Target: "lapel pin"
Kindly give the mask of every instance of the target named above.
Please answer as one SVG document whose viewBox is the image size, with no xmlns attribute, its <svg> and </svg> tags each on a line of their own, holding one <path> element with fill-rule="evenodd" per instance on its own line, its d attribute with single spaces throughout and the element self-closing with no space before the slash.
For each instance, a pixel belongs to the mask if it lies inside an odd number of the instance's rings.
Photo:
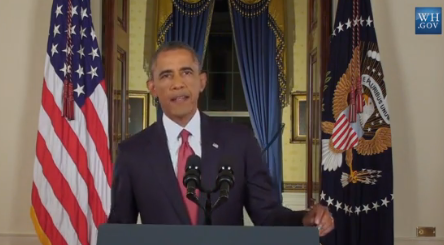
<svg viewBox="0 0 444 245">
<path fill-rule="evenodd" d="M 212 146 L 215 148 L 218 148 L 218 144 L 214 143 L 213 144 Z"/>
</svg>

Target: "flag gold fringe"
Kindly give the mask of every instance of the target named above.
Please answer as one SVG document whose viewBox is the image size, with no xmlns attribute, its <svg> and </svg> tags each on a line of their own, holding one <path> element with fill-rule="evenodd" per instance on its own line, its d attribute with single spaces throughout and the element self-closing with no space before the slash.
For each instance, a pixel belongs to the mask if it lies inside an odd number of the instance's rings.
<svg viewBox="0 0 444 245">
<path fill-rule="evenodd" d="M 51 242 L 47 236 L 44 232 L 40 225 L 35 212 L 34 208 L 31 205 L 30 213 L 31 219 L 33 223 L 35 230 L 36 233 L 42 245 L 51 245 Z"/>
</svg>

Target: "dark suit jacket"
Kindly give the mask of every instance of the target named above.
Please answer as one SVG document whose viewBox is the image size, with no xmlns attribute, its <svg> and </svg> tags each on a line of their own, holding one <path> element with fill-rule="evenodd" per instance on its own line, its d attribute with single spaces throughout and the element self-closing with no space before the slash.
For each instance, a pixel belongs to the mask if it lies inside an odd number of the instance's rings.
<svg viewBox="0 0 444 245">
<path fill-rule="evenodd" d="M 306 211 L 292 211 L 282 206 L 277 199 L 277 194 L 273 192 L 271 181 L 266 164 L 263 162 L 259 145 L 251 130 L 243 126 L 229 123 L 216 121 L 201 113 L 202 167 L 202 184 L 207 187 L 214 187 L 219 165 L 219 161 L 222 156 L 230 157 L 235 177 L 235 186 L 231 189 L 229 200 L 213 212 L 212 220 L 214 225 L 243 225 L 243 207 L 245 207 L 252 221 L 256 225 L 275 226 L 279 225 L 298 226 L 302 225 L 302 218 Z M 179 188 L 179 184 L 174 172 L 168 148 L 166 134 L 161 120 L 123 142 L 119 146 L 119 151 L 116 163 L 116 175 L 112 188 L 113 199 L 108 223 L 136 223 L 139 212 L 143 224 L 191 224 Z M 200 210 L 198 219 L 200 224 L 204 224 L 204 212 Z M 201 195 L 200 200 L 203 205 L 207 197 Z M 218 195 L 212 195 L 213 204 Z M 217 144 L 217 148 L 212 145 Z"/>
</svg>

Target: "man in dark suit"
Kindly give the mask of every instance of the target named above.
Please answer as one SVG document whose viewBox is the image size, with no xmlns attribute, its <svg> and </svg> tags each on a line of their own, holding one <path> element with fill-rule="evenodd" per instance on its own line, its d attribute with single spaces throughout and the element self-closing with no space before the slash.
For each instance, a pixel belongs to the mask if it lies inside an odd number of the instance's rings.
<svg viewBox="0 0 444 245">
<path fill-rule="evenodd" d="M 187 225 L 204 224 L 204 213 L 200 210 L 184 196 L 185 188 L 182 183 L 186 159 L 190 155 L 194 154 L 202 157 L 202 185 L 210 187 L 215 185 L 220 158 L 228 156 L 235 175 L 235 186 L 231 189 L 229 200 L 213 212 L 212 220 L 214 225 L 243 225 L 243 207 L 245 207 L 254 225 L 281 226 L 319 226 L 321 237 L 330 232 L 334 227 L 333 219 L 327 208 L 317 204 L 308 211 L 293 211 L 282 206 L 276 197 L 266 165 L 262 160 L 260 147 L 252 132 L 244 126 L 228 123 L 215 121 L 199 111 L 197 107 L 199 94 L 204 90 L 207 80 L 206 75 L 200 71 L 200 63 L 194 50 L 185 44 L 178 42 L 172 42 L 164 45 L 158 49 L 151 62 L 151 77 L 147 84 L 152 95 L 158 98 L 164 113 L 163 117 L 146 129 L 123 142 L 119 145 L 115 180 L 112 188 L 113 198 L 108 223 L 136 223 L 139 213 L 143 224 L 180 224 Z M 205 197 L 200 197 L 200 202 L 205 203 Z"/>
</svg>

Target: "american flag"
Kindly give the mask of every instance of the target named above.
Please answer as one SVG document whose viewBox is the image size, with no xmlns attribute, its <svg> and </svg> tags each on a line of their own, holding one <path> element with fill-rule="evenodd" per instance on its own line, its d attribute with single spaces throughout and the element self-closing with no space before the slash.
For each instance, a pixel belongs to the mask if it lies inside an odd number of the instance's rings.
<svg viewBox="0 0 444 245">
<path fill-rule="evenodd" d="M 111 197 L 112 165 L 109 152 L 108 129 L 108 105 L 100 51 L 92 20 L 89 0 L 54 0 L 51 11 L 51 17 L 47 47 L 42 94 L 42 100 L 40 108 L 33 179 L 31 217 L 42 244 L 70 245 L 79 244 L 97 244 L 97 228 L 106 221 L 109 213 Z"/>
</svg>

